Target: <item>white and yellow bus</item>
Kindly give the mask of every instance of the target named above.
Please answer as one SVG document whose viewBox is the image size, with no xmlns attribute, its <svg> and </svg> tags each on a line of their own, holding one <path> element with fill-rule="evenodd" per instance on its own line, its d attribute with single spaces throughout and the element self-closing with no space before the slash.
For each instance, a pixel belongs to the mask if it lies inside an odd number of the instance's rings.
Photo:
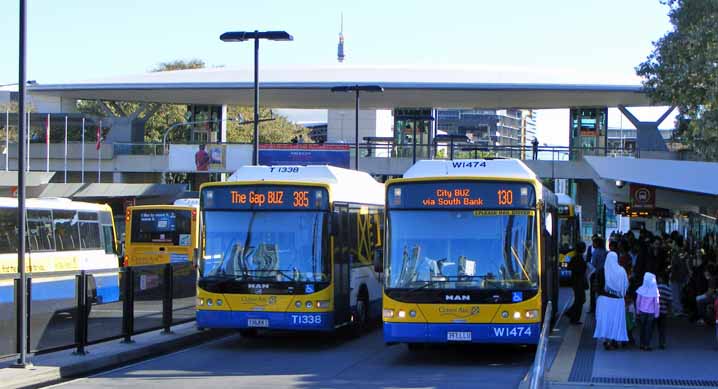
<svg viewBox="0 0 718 389">
<path fill-rule="evenodd" d="M 76 290 L 74 274 L 52 276 L 53 272 L 104 270 L 108 271 L 92 272 L 90 280 L 90 291 L 93 302 L 98 303 L 119 301 L 119 284 L 118 280 L 119 260 L 117 255 L 116 238 L 111 208 L 105 205 L 71 201 L 63 198 L 51 199 L 27 199 L 26 204 L 27 214 L 26 271 L 31 275 L 35 273 L 45 273 L 32 278 L 32 302 L 66 301 L 70 306 L 47 305 L 58 310 L 69 309 L 73 307 Z M 17 273 L 18 230 L 17 225 L 18 218 L 16 198 L 0 198 L 0 274 Z M 14 298 L 13 293 L 13 279 L 0 281 L 0 302 L 12 302 Z"/>
<path fill-rule="evenodd" d="M 556 302 L 558 295 L 558 279 L 556 236 L 556 198 L 520 160 L 498 160 L 419 161 L 406 172 L 403 178 L 388 181 L 386 189 L 387 220 L 383 304 L 384 338 L 386 343 L 408 343 L 411 349 L 418 344 L 456 342 L 534 344 L 538 342 L 543 313 L 548 301 Z"/>
<path fill-rule="evenodd" d="M 245 166 L 229 177 L 229 182 L 204 184 L 201 188 L 201 259 L 198 286 L 197 325 L 202 328 L 235 328 L 245 335 L 252 335 L 259 329 L 331 331 L 347 325 L 360 332 L 373 317 L 380 320 L 381 288 L 380 275 L 374 271 L 373 262 L 381 259 L 384 187 L 366 173 L 327 166 Z"/>
</svg>

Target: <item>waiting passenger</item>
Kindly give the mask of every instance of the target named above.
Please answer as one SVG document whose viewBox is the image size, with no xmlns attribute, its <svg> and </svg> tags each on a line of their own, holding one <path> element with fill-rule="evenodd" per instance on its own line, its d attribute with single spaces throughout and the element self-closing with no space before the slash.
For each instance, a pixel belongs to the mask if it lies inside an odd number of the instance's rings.
<svg viewBox="0 0 718 389">
<path fill-rule="evenodd" d="M 665 349 L 666 345 L 666 331 L 667 321 L 674 305 L 672 303 L 674 297 L 672 293 L 672 288 L 668 285 L 665 273 L 663 274 L 659 274 L 658 279 L 659 302 L 660 308 L 660 314 L 657 321 L 657 326 L 659 341 L 659 349 Z"/>
<path fill-rule="evenodd" d="M 637 290 L 636 307 L 640 329 L 640 350 L 649 351 L 653 350 L 650 346 L 654 322 L 660 316 L 659 295 L 655 274 L 649 272 L 645 272 L 642 286 Z"/>
<path fill-rule="evenodd" d="M 574 301 L 567 314 L 570 320 L 571 324 L 581 324 L 580 320 L 585 302 L 586 296 L 586 291 L 588 288 L 588 283 L 586 277 L 587 266 L 583 257 L 586 247 L 585 243 L 582 241 L 578 241 L 576 245 L 576 254 L 568 263 L 568 268 L 571 273 L 571 281 L 574 297 Z"/>
<path fill-rule="evenodd" d="M 705 325 L 705 321 L 706 319 L 710 321 L 709 309 L 708 308 L 713 306 L 716 295 L 716 291 L 718 284 L 718 280 L 715 275 L 715 269 L 712 267 L 708 267 L 704 272 L 704 276 L 707 281 L 708 287 L 705 293 L 697 296 L 696 299 L 697 312 L 699 316 L 697 323 L 699 325 Z"/>
<path fill-rule="evenodd" d="M 628 288 L 628 279 L 625 271 L 618 263 L 618 257 L 616 253 L 610 252 L 606 257 L 605 266 L 594 275 L 598 283 L 597 292 L 599 296 L 596 303 L 596 328 L 594 334 L 594 338 L 603 339 L 603 345 L 606 350 L 614 349 L 618 347 L 618 342 L 624 342 L 628 341 L 626 326 L 626 311 L 624 298 Z"/>
</svg>

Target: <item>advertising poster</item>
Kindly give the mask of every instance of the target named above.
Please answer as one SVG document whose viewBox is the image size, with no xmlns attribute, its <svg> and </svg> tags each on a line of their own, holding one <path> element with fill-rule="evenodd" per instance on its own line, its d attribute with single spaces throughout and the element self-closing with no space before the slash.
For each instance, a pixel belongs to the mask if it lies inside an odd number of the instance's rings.
<svg viewBox="0 0 718 389">
<path fill-rule="evenodd" d="M 301 144 L 261 144 L 259 152 L 259 161 L 261 165 L 273 166 L 274 165 L 330 165 L 343 168 L 350 168 L 350 145 L 344 145 Z"/>
</svg>

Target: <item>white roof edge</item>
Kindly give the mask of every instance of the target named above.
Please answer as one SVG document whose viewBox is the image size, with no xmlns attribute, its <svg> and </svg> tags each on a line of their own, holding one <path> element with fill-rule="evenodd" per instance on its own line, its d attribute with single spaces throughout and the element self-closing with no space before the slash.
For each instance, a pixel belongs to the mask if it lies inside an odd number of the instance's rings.
<svg viewBox="0 0 718 389">
<path fill-rule="evenodd" d="M 403 178 L 410 178 L 449 177 L 472 177 L 483 178 L 498 177 L 520 179 L 536 179 L 537 175 L 521 161 L 517 159 L 468 159 L 466 160 L 422 160 L 418 161 L 404 173 Z"/>
<path fill-rule="evenodd" d="M 227 179 L 227 184 L 236 183 L 244 181 L 275 181 L 316 183 L 329 185 L 332 194 L 332 200 L 342 202 L 368 203 L 380 205 L 384 203 L 384 185 L 379 183 L 366 172 L 340 168 L 329 165 L 276 165 L 274 166 L 244 166 L 240 168 Z"/>
</svg>

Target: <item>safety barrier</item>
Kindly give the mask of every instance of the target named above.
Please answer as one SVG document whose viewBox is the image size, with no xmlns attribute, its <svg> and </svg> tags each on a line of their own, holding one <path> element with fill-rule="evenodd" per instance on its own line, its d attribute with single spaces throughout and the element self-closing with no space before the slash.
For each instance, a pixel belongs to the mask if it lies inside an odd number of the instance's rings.
<svg viewBox="0 0 718 389">
<path fill-rule="evenodd" d="M 9 357 L 19 352 L 21 323 L 25 322 L 27 350 L 34 353 L 44 353 L 73 348 L 76 354 L 85 355 L 87 345 L 118 339 L 131 343 L 133 335 L 156 330 L 171 333 L 171 326 L 195 320 L 196 271 L 190 262 L 169 264 L 108 269 L 55 272 L 34 272 L 27 275 L 26 294 L 28 303 L 25 320 L 20 320 L 17 302 L 20 281 L 17 274 L 9 274 L 0 276 L 5 286 L 0 287 L 0 338 L 4 339 L 0 344 L 0 356 Z"/>
<path fill-rule="evenodd" d="M 550 300 L 545 311 L 543 325 L 534 361 L 531 369 L 531 373 L 529 383 L 529 389 L 536 389 L 543 388 L 545 383 L 544 379 L 545 373 L 546 355 L 548 343 L 548 338 L 550 331 L 553 306 Z"/>
</svg>

